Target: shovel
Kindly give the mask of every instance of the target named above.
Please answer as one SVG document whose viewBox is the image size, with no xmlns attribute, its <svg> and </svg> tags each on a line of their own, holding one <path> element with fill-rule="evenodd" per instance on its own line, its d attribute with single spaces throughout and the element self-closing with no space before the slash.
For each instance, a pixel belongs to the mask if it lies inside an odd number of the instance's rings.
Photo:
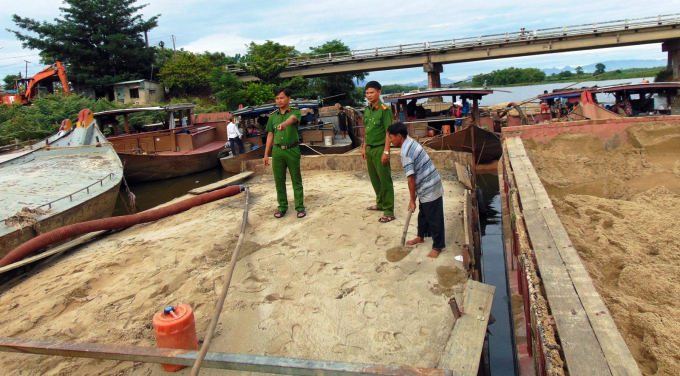
<svg viewBox="0 0 680 376">
<path fill-rule="evenodd" d="M 403 233 L 401 240 L 401 246 L 404 247 L 405 245 L 406 237 L 410 221 L 411 216 L 413 212 L 411 209 L 409 209 L 407 215 L 405 223 L 405 225 Z"/>
</svg>

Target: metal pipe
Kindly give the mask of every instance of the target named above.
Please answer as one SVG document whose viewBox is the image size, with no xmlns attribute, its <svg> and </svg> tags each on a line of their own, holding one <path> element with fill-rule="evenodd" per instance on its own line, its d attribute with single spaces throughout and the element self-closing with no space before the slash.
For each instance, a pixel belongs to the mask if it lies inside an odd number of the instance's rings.
<svg viewBox="0 0 680 376">
<path fill-rule="evenodd" d="M 419 368 L 407 366 L 388 366 L 368 364 L 333 362 L 303 359 L 266 356 L 222 353 L 208 353 L 203 364 L 206 368 L 226 369 L 230 370 L 279 374 L 312 375 L 355 375 L 452 376 L 452 371 L 428 368 Z M 0 337 L 0 351 L 28 354 L 47 355 L 125 361 L 180 365 L 192 365 L 198 353 L 190 350 L 158 348 L 92 343 L 63 342 L 48 340 L 37 340 L 8 337 Z"/>
<path fill-rule="evenodd" d="M 245 235 L 245 229 L 247 224 L 249 200 L 249 187 L 245 187 L 245 205 L 241 230 L 236 247 L 232 255 L 229 267 L 226 274 L 223 289 L 217 303 L 203 343 L 199 353 L 193 365 L 191 372 L 191 376 L 196 376 L 199 374 L 202 363 L 208 351 L 225 301 L 227 296 L 232 277 L 241 247 L 243 243 Z"/>
</svg>

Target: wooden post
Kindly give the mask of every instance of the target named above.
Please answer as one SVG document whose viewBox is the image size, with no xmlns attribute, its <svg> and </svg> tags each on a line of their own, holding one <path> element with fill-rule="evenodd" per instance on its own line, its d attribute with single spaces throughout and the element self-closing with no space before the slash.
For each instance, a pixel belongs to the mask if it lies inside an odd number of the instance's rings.
<svg viewBox="0 0 680 376">
<path fill-rule="evenodd" d="M 478 102 L 478 98 L 479 97 L 475 96 L 473 98 L 473 124 L 478 127 L 480 126 L 479 111 Z"/>
<path fill-rule="evenodd" d="M 187 109 L 187 125 L 190 126 L 193 124 L 192 119 L 192 109 Z"/>
<path fill-rule="evenodd" d="M 130 133 L 130 128 L 129 117 L 127 113 L 123 115 L 124 121 L 124 125 L 125 133 L 128 134 Z"/>
</svg>

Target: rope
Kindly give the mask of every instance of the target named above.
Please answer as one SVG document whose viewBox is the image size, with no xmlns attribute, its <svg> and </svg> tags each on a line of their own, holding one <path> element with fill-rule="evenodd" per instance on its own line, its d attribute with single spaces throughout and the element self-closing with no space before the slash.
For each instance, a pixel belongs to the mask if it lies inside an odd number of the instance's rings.
<svg viewBox="0 0 680 376">
<path fill-rule="evenodd" d="M 241 230 L 235 250 L 232 255 L 230 263 L 225 279 L 223 290 L 216 304 L 213 316 L 208 328 L 205 340 L 196 359 L 191 371 L 191 376 L 197 376 L 200 371 L 201 365 L 208 351 L 225 301 L 227 296 L 231 280 L 240 249 L 244 240 L 246 224 L 247 224 L 249 199 L 249 189 L 247 186 L 245 189 L 246 194 L 245 201 L 245 205 Z"/>
</svg>

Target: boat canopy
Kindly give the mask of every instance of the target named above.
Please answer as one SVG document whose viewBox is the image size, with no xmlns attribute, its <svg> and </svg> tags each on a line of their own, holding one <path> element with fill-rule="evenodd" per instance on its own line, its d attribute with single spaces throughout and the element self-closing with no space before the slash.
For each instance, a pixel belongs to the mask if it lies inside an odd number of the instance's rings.
<svg viewBox="0 0 680 376">
<path fill-rule="evenodd" d="M 142 107 L 134 108 L 121 109 L 98 112 L 93 114 L 96 117 L 110 115 L 123 115 L 132 113 L 143 112 L 153 112 L 162 111 L 169 112 L 176 111 L 189 110 L 193 109 L 196 105 L 189 103 L 185 103 L 183 104 L 175 104 L 167 106 Z"/>
<path fill-rule="evenodd" d="M 233 116 L 254 115 L 267 114 L 273 112 L 278 108 L 275 103 L 271 103 L 258 106 L 247 106 L 241 109 L 232 112 Z M 290 101 L 290 107 L 294 107 L 300 109 L 310 108 L 315 109 L 320 107 L 322 101 Z"/>
<path fill-rule="evenodd" d="M 672 90 L 677 91 L 680 87 L 680 83 L 674 82 L 660 82 L 656 83 L 649 83 L 627 84 L 614 85 L 608 86 L 573 89 L 538 95 L 538 99 L 548 99 L 574 97 L 580 96 L 582 92 L 587 91 L 594 94 L 599 93 L 615 93 L 619 92 L 636 93 L 651 93 L 662 92 L 668 90 Z"/>
<path fill-rule="evenodd" d="M 385 96 L 384 99 L 387 102 L 394 102 L 432 97 L 451 96 L 455 96 L 463 98 L 480 98 L 486 95 L 493 94 L 493 89 L 459 88 L 461 89 L 453 88 L 448 88 L 446 89 L 433 89 L 412 93 L 407 93 L 399 96 L 395 95 Z"/>
</svg>

